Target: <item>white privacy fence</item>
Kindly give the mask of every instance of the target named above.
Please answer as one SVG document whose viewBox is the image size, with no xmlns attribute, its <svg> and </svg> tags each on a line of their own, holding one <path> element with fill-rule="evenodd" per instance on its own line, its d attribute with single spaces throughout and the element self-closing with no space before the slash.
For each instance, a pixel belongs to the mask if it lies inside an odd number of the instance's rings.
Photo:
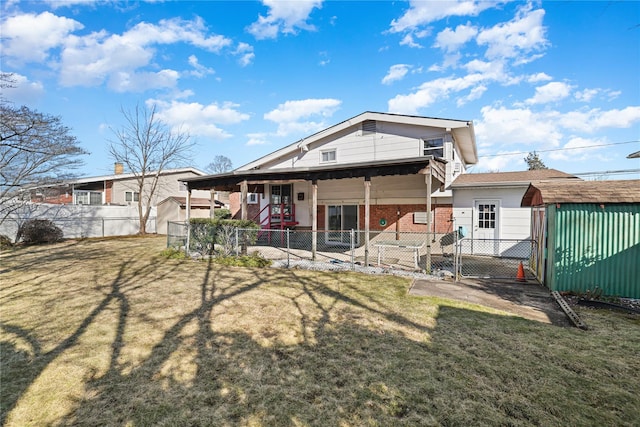
<svg viewBox="0 0 640 427">
<path fill-rule="evenodd" d="M 0 234 L 5 235 L 14 240 L 20 226 L 30 219 L 46 219 L 50 220 L 63 231 L 63 238 L 81 238 L 134 235 L 139 232 L 139 218 L 137 206 L 105 206 L 38 204 L 27 204 L 12 212 L 0 225 Z M 146 225 L 146 231 L 150 233 L 156 233 L 156 208 L 153 207 L 149 219 Z"/>
</svg>

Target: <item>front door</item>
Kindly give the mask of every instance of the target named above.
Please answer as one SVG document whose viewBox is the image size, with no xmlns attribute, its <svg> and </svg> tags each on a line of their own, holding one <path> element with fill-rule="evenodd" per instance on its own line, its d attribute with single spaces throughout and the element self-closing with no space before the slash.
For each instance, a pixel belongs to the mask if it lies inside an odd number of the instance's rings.
<svg viewBox="0 0 640 427">
<path fill-rule="evenodd" d="M 271 188 L 270 205 L 272 222 L 279 222 L 281 218 L 285 221 L 293 220 L 291 213 L 293 212 L 292 207 L 292 184 L 284 184 L 282 185 L 272 185 Z"/>
<path fill-rule="evenodd" d="M 358 230 L 358 205 L 329 205 L 327 208 L 327 241 L 331 242 L 348 244 L 350 241 L 350 230 Z"/>
<path fill-rule="evenodd" d="M 497 254 L 498 250 L 499 215 L 499 201 L 495 200 L 475 200 L 474 218 L 473 239 L 473 252 L 483 254 Z"/>
</svg>

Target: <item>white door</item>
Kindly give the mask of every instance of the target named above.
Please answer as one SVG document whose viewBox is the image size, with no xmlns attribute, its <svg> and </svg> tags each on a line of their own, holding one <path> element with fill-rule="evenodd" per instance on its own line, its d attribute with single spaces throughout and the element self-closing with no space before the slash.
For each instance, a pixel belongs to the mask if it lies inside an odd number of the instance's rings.
<svg viewBox="0 0 640 427">
<path fill-rule="evenodd" d="M 497 254 L 499 250 L 499 245 L 497 240 L 499 237 L 499 200 L 476 200 L 475 203 L 473 229 L 473 252 L 483 254 Z"/>
</svg>

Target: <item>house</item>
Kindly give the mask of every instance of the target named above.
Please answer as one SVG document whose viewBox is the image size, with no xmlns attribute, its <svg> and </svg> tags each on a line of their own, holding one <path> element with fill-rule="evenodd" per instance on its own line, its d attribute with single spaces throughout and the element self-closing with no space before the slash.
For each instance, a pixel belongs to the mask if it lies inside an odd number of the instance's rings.
<svg viewBox="0 0 640 427">
<path fill-rule="evenodd" d="M 365 112 L 298 141 L 228 173 L 183 179 L 189 190 L 231 191 L 230 200 L 232 214 L 243 219 L 254 219 L 265 228 L 293 228 L 325 231 L 326 242 L 344 243 L 340 230 L 363 230 L 367 235 L 371 231 L 432 231 L 445 233 L 451 231 L 452 193 L 448 187 L 468 166 L 478 161 L 472 121 L 371 112 Z"/>
<path fill-rule="evenodd" d="M 137 230 L 137 225 L 133 224 L 138 221 L 137 205 L 140 198 L 137 174 L 123 172 L 122 164 L 116 163 L 113 175 L 79 178 L 29 190 L 31 202 L 41 205 L 66 205 L 65 209 L 56 211 L 58 216 L 63 215 L 67 218 L 76 218 L 78 223 L 82 223 L 102 221 L 101 230 L 85 231 L 78 233 L 71 229 L 70 221 L 65 222 L 66 236 L 85 235 L 97 236 L 107 235 L 132 234 L 130 230 Z M 151 200 L 152 208 L 150 221 L 156 221 L 146 226 L 160 234 L 166 233 L 168 220 L 184 220 L 185 216 L 184 211 L 187 189 L 181 181 L 186 178 L 204 176 L 206 174 L 194 168 L 180 168 L 178 169 L 167 169 L 160 172 L 156 190 Z M 195 191 L 192 195 L 198 200 L 196 213 L 206 217 L 210 217 L 211 195 L 210 191 Z M 145 192 L 151 187 L 151 179 L 145 181 Z M 152 171 L 147 174 L 152 177 L 156 172 Z M 76 228 L 85 226 L 81 224 L 75 226 Z M 221 204 L 215 201 L 215 207 Z M 161 204 L 163 209 L 157 209 Z M 105 228 L 105 224 L 112 225 Z M 49 209 L 44 212 L 53 212 Z"/>
<path fill-rule="evenodd" d="M 113 175 L 88 177 L 69 180 L 54 184 L 35 188 L 30 190 L 31 201 L 37 203 L 87 205 L 136 205 L 139 199 L 138 179 L 135 173 L 123 173 L 123 165 L 116 162 Z M 186 189 L 181 185 L 180 180 L 186 178 L 206 175 L 195 168 L 166 169 L 160 173 L 156 190 L 152 202 L 153 206 L 170 196 L 186 196 Z M 202 192 L 197 197 L 209 197 L 210 193 Z M 152 171 L 147 174 L 152 177 L 156 172 Z"/>
<path fill-rule="evenodd" d="M 531 265 L 539 280 L 553 291 L 601 292 L 606 295 L 635 298 L 640 298 L 640 186 L 640 180 L 592 181 L 557 180 L 532 182 L 523 197 L 520 206 L 532 208 L 531 230 L 534 237 L 541 243 Z"/>
<path fill-rule="evenodd" d="M 171 196 L 158 203 L 157 208 L 157 223 L 156 230 L 157 234 L 167 234 L 167 225 L 169 221 L 178 222 L 182 222 L 186 221 L 187 216 L 186 212 L 187 202 L 186 196 Z M 191 198 L 190 215 L 191 218 L 210 218 L 212 206 L 210 198 Z M 213 209 L 225 208 L 225 204 L 218 200 L 214 200 Z"/>
<path fill-rule="evenodd" d="M 580 180 L 577 177 L 554 169 L 540 169 L 514 172 L 476 173 L 469 173 L 458 176 L 452 184 L 453 196 L 453 217 L 456 227 L 464 227 L 467 232 L 467 237 L 478 239 L 510 239 L 519 240 L 531 238 L 530 232 L 531 214 L 531 209 L 521 207 L 522 197 L 532 181 L 547 180 Z"/>
</svg>

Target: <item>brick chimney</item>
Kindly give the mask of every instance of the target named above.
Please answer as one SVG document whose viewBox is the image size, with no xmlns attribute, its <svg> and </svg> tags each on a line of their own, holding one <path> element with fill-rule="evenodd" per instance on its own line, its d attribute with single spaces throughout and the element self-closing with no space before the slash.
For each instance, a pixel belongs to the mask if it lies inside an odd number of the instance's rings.
<svg viewBox="0 0 640 427">
<path fill-rule="evenodd" d="M 114 163 L 114 174 L 118 175 L 123 173 L 124 171 L 124 167 L 122 163 L 121 163 L 118 162 Z"/>
</svg>

